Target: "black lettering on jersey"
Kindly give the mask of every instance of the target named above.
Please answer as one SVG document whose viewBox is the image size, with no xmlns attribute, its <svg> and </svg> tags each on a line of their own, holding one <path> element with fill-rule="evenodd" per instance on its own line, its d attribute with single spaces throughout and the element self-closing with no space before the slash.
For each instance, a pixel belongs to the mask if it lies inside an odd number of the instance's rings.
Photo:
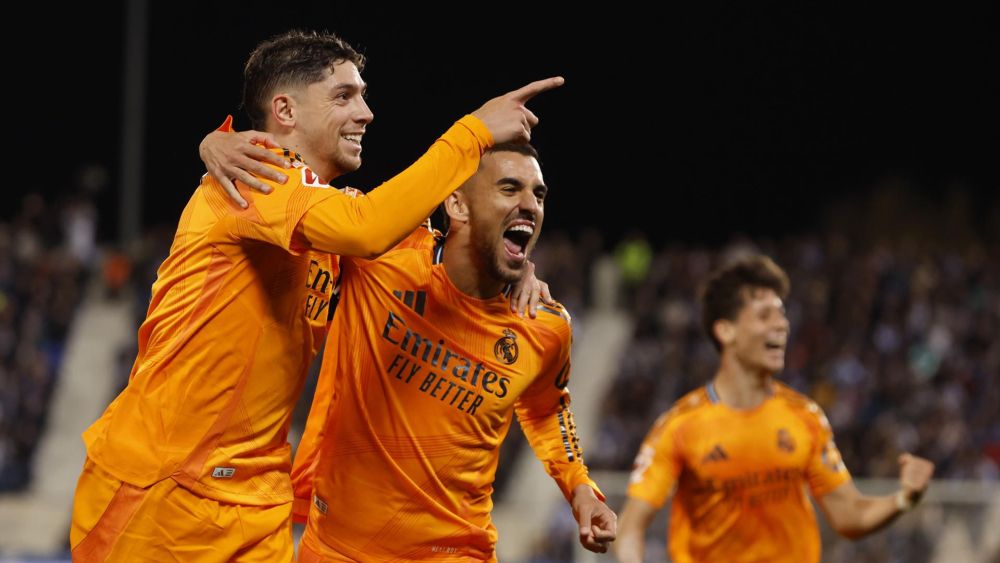
<svg viewBox="0 0 1000 563">
<path fill-rule="evenodd" d="M 319 320 L 324 313 L 328 322 L 332 317 L 333 308 L 335 304 L 331 295 L 338 293 L 335 286 L 331 292 L 331 272 L 323 268 L 318 260 L 310 260 L 306 278 L 306 288 L 314 292 L 306 295 L 305 310 L 306 317 L 311 320 Z"/>
</svg>

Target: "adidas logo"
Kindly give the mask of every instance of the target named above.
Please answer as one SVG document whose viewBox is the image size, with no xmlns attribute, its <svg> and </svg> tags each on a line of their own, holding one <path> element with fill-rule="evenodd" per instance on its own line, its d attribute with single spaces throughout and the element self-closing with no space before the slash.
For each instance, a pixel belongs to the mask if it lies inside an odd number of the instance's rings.
<svg viewBox="0 0 1000 563">
<path fill-rule="evenodd" d="M 716 444 L 709 453 L 704 456 L 701 462 L 702 464 L 710 462 L 714 462 L 727 460 L 728 456 L 719 444 Z"/>
<path fill-rule="evenodd" d="M 423 316 L 426 302 L 426 293 L 423 291 L 407 291 L 403 292 L 399 290 L 394 290 L 392 294 L 399 299 L 408 307 L 412 309 L 421 316 Z"/>
</svg>

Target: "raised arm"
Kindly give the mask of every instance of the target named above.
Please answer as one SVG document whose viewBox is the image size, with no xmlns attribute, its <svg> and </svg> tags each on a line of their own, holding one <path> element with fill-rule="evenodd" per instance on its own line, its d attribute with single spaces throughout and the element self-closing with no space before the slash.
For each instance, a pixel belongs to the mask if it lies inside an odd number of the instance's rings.
<svg viewBox="0 0 1000 563">
<path fill-rule="evenodd" d="M 364 197 L 356 199 L 340 197 L 307 198 L 313 203 L 300 205 L 301 217 L 295 226 L 292 245 L 351 256 L 376 257 L 391 248 L 411 232 L 451 193 L 476 172 L 482 153 L 495 142 L 526 141 L 539 119 L 523 105 L 534 96 L 563 84 L 563 78 L 557 77 L 535 82 L 489 101 L 470 115 L 463 118 L 433 144 L 417 162 Z M 234 148 L 246 148 L 246 143 L 240 142 L 228 148 L 207 137 L 202 146 L 202 154 L 213 154 L 218 161 L 226 161 L 221 155 Z M 319 190 L 326 186 L 311 183 L 303 170 L 303 178 L 299 184 Z M 250 192 L 237 193 L 238 200 L 227 190 L 232 200 L 242 206 Z M 224 179 L 214 178 L 221 187 Z M 239 161 L 238 157 L 230 157 L 229 162 Z M 229 168 L 221 167 L 225 177 Z"/>
<path fill-rule="evenodd" d="M 817 500 L 830 524 L 840 535 L 852 539 L 857 539 L 884 528 L 919 501 L 929 485 L 934 469 L 933 462 L 904 452 L 899 458 L 900 470 L 900 490 L 891 495 L 879 496 L 871 496 L 863 495 L 850 480 Z"/>
</svg>

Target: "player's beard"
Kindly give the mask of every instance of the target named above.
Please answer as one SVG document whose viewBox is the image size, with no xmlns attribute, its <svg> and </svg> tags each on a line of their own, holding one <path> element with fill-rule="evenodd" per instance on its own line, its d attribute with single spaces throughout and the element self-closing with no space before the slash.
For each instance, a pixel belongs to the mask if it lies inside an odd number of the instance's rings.
<svg viewBox="0 0 1000 563">
<path fill-rule="evenodd" d="M 356 156 L 356 157 L 337 149 L 332 156 L 332 161 L 337 171 L 337 176 L 356 171 L 360 168 L 362 160 L 360 155 Z"/>
<path fill-rule="evenodd" d="M 473 229 L 474 237 L 474 246 L 477 250 L 478 262 L 484 273 L 496 280 L 506 284 L 516 283 L 522 277 L 524 263 L 513 267 L 506 261 L 504 255 L 502 230 L 499 234 L 483 235 L 484 229 Z"/>
</svg>

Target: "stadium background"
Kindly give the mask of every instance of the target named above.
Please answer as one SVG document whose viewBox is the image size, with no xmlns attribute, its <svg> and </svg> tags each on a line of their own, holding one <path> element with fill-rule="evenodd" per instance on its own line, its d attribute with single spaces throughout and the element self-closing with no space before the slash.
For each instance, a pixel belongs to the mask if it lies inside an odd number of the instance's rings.
<svg viewBox="0 0 1000 563">
<path fill-rule="evenodd" d="M 363 170 L 342 178 L 346 184 L 370 189 L 415 159 L 451 122 L 491 97 L 543 76 L 562 74 L 568 84 L 528 104 L 543 120 L 533 135 L 551 191 L 537 263 L 559 299 L 574 312 L 577 342 L 573 390 L 588 460 L 614 492 L 652 418 L 678 396 L 710 378 L 715 359 L 697 329 L 694 289 L 707 270 L 733 254 L 760 249 L 776 258 L 792 275 L 792 338 L 785 380 L 826 407 L 850 468 L 873 492 L 894 476 L 893 452 L 909 448 L 938 462 L 940 480 L 924 509 L 871 539 L 854 544 L 825 535 L 825 561 L 986 561 L 998 554 L 1000 434 L 1000 199 L 997 192 L 996 47 L 985 12 L 955 8 L 874 12 L 795 7 L 669 7 L 666 17 L 619 5 L 614 11 L 530 14 L 525 7 L 497 6 L 444 16 L 445 9 L 227 2 L 153 4 L 109 2 L 67 5 L 55 13 L 24 6 L 11 19 L 38 23 L 37 44 L 10 46 L 11 140 L 20 156 L 0 219 L 0 524 L 0 558 L 60 558 L 68 519 L 67 494 L 82 462 L 78 432 L 96 417 L 126 376 L 134 353 L 134 333 L 178 215 L 203 170 L 195 150 L 202 136 L 232 112 L 240 129 L 249 126 L 239 107 L 242 61 L 258 41 L 292 27 L 334 30 L 366 53 L 370 103 L 376 116 L 365 138 Z M 541 514 L 533 532 L 501 525 L 504 560 L 582 561 L 553 488 L 515 433 L 505 447 L 497 494 L 499 524 Z M 662 558 L 663 522 L 650 529 L 650 555 Z"/>
</svg>

